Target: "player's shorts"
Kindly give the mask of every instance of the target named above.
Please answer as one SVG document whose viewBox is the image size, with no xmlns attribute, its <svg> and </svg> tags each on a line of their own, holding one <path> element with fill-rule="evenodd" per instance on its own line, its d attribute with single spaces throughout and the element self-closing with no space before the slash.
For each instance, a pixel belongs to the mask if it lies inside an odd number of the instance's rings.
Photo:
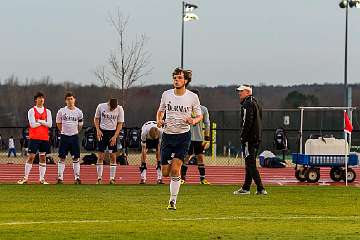
<svg viewBox="0 0 360 240">
<path fill-rule="evenodd" d="M 146 148 L 149 149 L 157 149 L 159 144 L 159 139 L 146 139 Z"/>
<path fill-rule="evenodd" d="M 68 155 L 69 151 L 71 155 L 74 159 L 80 158 L 80 151 L 79 136 L 77 135 L 69 136 L 61 134 L 60 139 L 59 154 L 59 158 L 64 159 Z"/>
<path fill-rule="evenodd" d="M 202 141 L 191 141 L 190 147 L 189 148 L 188 155 L 194 155 L 192 154 L 196 155 L 203 154 L 205 149 L 204 148 L 203 143 L 202 145 Z"/>
<path fill-rule="evenodd" d="M 188 152 L 191 141 L 191 134 L 189 130 L 188 132 L 180 134 L 169 134 L 163 133 L 162 137 L 161 146 L 161 164 L 164 165 L 170 164 L 167 162 L 172 159 L 175 158 L 182 160 L 183 162 Z"/>
<path fill-rule="evenodd" d="M 116 131 L 114 130 L 101 130 L 101 131 L 103 134 L 101 141 L 98 142 L 98 151 L 103 153 L 108 147 L 108 150 L 112 153 L 116 153 L 117 151 L 117 141 L 114 146 L 110 146 L 110 141 L 113 136 L 114 136 Z"/>
<path fill-rule="evenodd" d="M 32 153 L 35 154 L 40 153 L 44 153 L 49 154 L 50 152 L 50 145 L 49 141 L 41 140 L 30 139 L 29 142 L 29 146 L 28 153 Z"/>
</svg>

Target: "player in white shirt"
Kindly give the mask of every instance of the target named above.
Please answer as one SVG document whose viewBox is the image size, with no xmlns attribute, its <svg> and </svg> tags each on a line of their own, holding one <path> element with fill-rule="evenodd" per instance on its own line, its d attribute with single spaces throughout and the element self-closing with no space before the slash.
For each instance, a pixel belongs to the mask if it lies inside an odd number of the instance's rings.
<svg viewBox="0 0 360 240">
<path fill-rule="evenodd" d="M 187 71 L 179 68 L 176 68 L 172 74 L 174 88 L 166 91 L 162 95 L 160 105 L 157 114 L 157 123 L 158 127 L 164 126 L 164 132 L 162 136 L 161 147 L 161 156 L 162 172 L 165 177 L 170 176 L 171 180 L 170 185 L 170 199 L 167 209 L 172 210 L 176 210 L 176 203 L 181 183 L 181 178 L 180 171 L 184 160 L 188 152 L 191 141 L 190 125 L 194 125 L 202 120 L 200 102 L 197 95 L 186 89 L 191 80 L 191 71 Z M 192 118 L 192 113 L 194 113 L 194 118 Z M 165 114 L 165 121 L 163 119 Z"/>
<path fill-rule="evenodd" d="M 98 177 L 97 184 L 101 184 L 102 182 L 103 167 L 104 153 L 107 148 L 110 155 L 110 184 L 115 184 L 116 168 L 117 164 L 116 163 L 117 141 L 118 137 L 123 125 L 124 121 L 124 112 L 122 106 L 119 106 L 116 98 L 110 98 L 108 102 L 99 104 L 96 109 L 94 120 L 95 128 L 96 126 L 98 145 L 98 152 L 97 171 Z"/>
<path fill-rule="evenodd" d="M 45 96 L 42 92 L 37 92 L 35 96 L 34 95 L 35 106 L 31 108 L 28 112 L 29 130 L 29 154 L 27 162 L 25 164 L 25 173 L 23 178 L 16 183 L 21 184 L 26 184 L 28 181 L 28 177 L 31 170 L 33 162 L 37 153 L 39 153 L 39 180 L 41 184 L 49 184 L 45 181 L 46 163 L 46 154 L 50 154 L 49 130 L 52 126 L 52 119 L 51 110 L 44 108 Z"/>
<path fill-rule="evenodd" d="M 141 156 L 141 166 L 139 167 L 140 173 L 140 184 L 145 184 L 146 182 L 146 176 L 147 168 L 146 164 L 147 160 L 147 153 L 149 149 L 155 149 L 156 151 L 157 167 L 156 166 L 157 174 L 157 184 L 163 184 L 162 178 L 160 158 L 160 141 L 163 129 L 157 127 L 157 122 L 155 121 L 149 121 L 143 124 L 141 131 L 141 145 L 142 149 Z"/>
<path fill-rule="evenodd" d="M 60 139 L 59 153 L 58 170 L 58 176 L 57 183 L 62 184 L 64 179 L 65 161 L 66 157 L 70 151 L 70 153 L 73 159 L 73 168 L 75 181 L 74 184 L 81 184 L 80 175 L 80 155 L 79 132 L 83 125 L 83 114 L 81 110 L 75 106 L 76 99 L 74 94 L 70 92 L 65 94 L 65 100 L 66 106 L 62 108 L 57 112 L 56 119 L 56 123 L 59 130 L 61 134 Z"/>
</svg>

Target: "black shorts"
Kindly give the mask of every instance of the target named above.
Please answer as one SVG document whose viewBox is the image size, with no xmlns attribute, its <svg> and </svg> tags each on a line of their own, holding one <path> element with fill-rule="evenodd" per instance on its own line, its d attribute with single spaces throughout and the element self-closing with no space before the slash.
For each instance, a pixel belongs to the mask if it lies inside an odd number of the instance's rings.
<svg viewBox="0 0 360 240">
<path fill-rule="evenodd" d="M 202 143 L 202 141 L 191 141 L 190 147 L 189 148 L 188 155 L 193 155 L 193 154 L 195 155 L 204 154 L 204 147 Z"/>
<path fill-rule="evenodd" d="M 190 131 L 185 133 L 179 134 L 169 134 L 163 133 L 162 137 L 161 146 L 161 164 L 164 165 L 170 164 L 167 162 L 172 159 L 175 158 L 185 161 L 184 160 L 188 152 L 191 141 L 191 135 Z"/>
<path fill-rule="evenodd" d="M 158 147 L 159 143 L 159 139 L 146 139 L 146 148 L 149 149 L 155 149 L 155 151 Z"/>
<path fill-rule="evenodd" d="M 28 153 L 31 153 L 35 154 L 40 153 L 44 153 L 49 154 L 50 152 L 50 145 L 49 141 L 42 140 L 38 140 L 30 139 L 29 142 L 29 146 Z"/>
<path fill-rule="evenodd" d="M 110 142 L 111 138 L 115 135 L 116 130 L 101 130 L 101 131 L 103 134 L 101 141 L 98 142 L 98 151 L 103 153 L 108 147 L 108 150 L 112 153 L 116 153 L 117 151 L 117 141 L 114 146 L 110 146 Z"/>
<path fill-rule="evenodd" d="M 79 139 L 78 135 L 69 136 L 65 135 L 61 135 L 60 138 L 59 154 L 59 158 L 64 159 L 68 155 L 69 151 L 71 155 L 74 159 L 76 158 L 80 158 L 80 148 Z"/>
</svg>

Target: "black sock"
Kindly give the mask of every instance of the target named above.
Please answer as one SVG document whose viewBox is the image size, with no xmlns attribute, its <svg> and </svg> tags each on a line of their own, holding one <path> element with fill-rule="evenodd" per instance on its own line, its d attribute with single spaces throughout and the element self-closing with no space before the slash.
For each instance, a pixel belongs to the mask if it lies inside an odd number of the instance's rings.
<svg viewBox="0 0 360 240">
<path fill-rule="evenodd" d="M 157 162 L 156 170 L 161 169 L 161 163 L 162 162 L 158 161 Z"/>
<path fill-rule="evenodd" d="M 181 167 L 181 178 L 182 180 L 186 180 L 186 176 L 188 167 L 186 164 L 183 164 Z"/>
<path fill-rule="evenodd" d="M 198 169 L 200 177 L 200 181 L 204 180 L 205 178 L 205 165 L 203 164 L 199 164 L 198 167 Z"/>
<path fill-rule="evenodd" d="M 144 161 L 143 164 L 142 162 L 140 167 L 139 168 L 141 174 L 144 170 L 146 170 L 147 169 L 146 164 Z"/>
</svg>

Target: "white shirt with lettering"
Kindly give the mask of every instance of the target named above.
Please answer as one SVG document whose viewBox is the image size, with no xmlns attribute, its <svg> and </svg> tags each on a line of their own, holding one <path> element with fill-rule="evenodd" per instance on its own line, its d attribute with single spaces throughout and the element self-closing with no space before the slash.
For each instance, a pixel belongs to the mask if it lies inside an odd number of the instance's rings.
<svg viewBox="0 0 360 240">
<path fill-rule="evenodd" d="M 116 130 L 117 124 L 119 123 L 123 123 L 124 121 L 124 112 L 123 107 L 118 105 L 113 111 L 110 111 L 110 107 L 108 103 L 102 103 L 97 106 L 95 114 L 95 118 L 99 118 L 100 120 L 100 129 L 105 130 Z"/>
<path fill-rule="evenodd" d="M 62 125 L 61 134 L 68 136 L 78 135 L 79 131 L 79 126 L 83 126 L 83 114 L 81 110 L 79 108 L 75 107 L 74 109 L 70 109 L 66 106 L 58 110 L 56 117 L 56 123 L 61 123 Z"/>
<path fill-rule="evenodd" d="M 141 133 L 141 141 L 144 142 L 147 140 L 145 139 L 151 139 L 149 133 L 151 128 L 156 127 L 157 129 L 157 122 L 155 121 L 149 121 L 143 124 L 145 125 L 142 126 Z M 162 128 L 158 128 L 158 129 L 160 132 L 160 139 L 163 131 L 163 129 Z"/>
<path fill-rule="evenodd" d="M 169 134 L 179 134 L 184 133 L 190 131 L 190 125 L 186 121 L 186 119 L 191 117 L 192 113 L 196 116 L 202 115 L 201 114 L 200 102 L 198 96 L 194 93 L 188 90 L 181 96 L 175 95 L 174 88 L 166 91 L 162 94 L 161 103 L 160 101 L 159 111 L 165 112 L 165 116 L 164 133 Z"/>
</svg>

